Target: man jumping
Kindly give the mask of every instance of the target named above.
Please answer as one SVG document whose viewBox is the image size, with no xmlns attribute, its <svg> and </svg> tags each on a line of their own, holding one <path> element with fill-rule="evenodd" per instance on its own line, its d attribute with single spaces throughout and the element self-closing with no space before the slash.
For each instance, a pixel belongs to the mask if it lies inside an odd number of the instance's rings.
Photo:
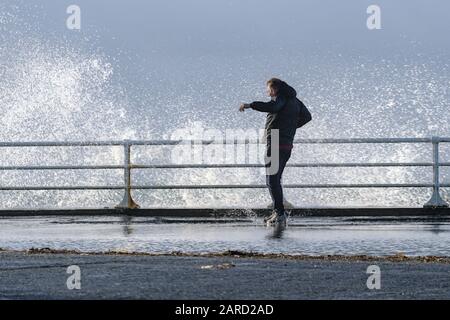
<svg viewBox="0 0 450 320">
<path fill-rule="evenodd" d="M 283 202 L 283 192 L 281 184 L 281 178 L 286 164 L 290 157 L 293 146 L 293 142 L 297 127 L 297 123 L 301 106 L 296 98 L 297 93 L 296 90 L 280 79 L 273 78 L 267 81 L 267 94 L 271 97 L 271 101 L 267 102 L 256 101 L 249 104 L 242 104 L 239 109 L 242 112 L 250 108 L 254 110 L 267 113 L 267 117 L 265 126 L 266 156 L 271 158 L 271 151 L 272 137 L 271 130 L 276 128 L 279 132 L 279 147 L 275 149 L 278 153 L 279 157 L 279 165 L 276 173 L 270 172 L 266 168 L 266 181 L 273 203 L 273 213 L 263 220 L 268 224 L 280 224 L 285 225 L 287 216 Z M 270 167 L 270 162 L 266 167 Z"/>
</svg>

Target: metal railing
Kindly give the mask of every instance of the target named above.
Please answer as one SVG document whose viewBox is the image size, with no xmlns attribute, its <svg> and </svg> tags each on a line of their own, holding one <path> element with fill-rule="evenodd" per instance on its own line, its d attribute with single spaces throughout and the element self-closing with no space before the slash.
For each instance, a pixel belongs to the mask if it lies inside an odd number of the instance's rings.
<svg viewBox="0 0 450 320">
<path fill-rule="evenodd" d="M 105 169 L 122 169 L 124 174 L 124 185 L 90 186 L 0 186 L 0 191 L 25 190 L 124 190 L 124 197 L 120 204 L 115 207 L 131 209 L 140 207 L 132 198 L 131 190 L 144 189 L 150 190 L 163 189 L 219 189 L 266 188 L 266 185 L 249 184 L 243 185 L 133 185 L 131 178 L 131 169 L 171 169 L 194 168 L 263 168 L 265 164 L 131 164 L 131 152 L 132 146 L 164 146 L 177 145 L 185 143 L 197 145 L 210 145 L 224 142 L 211 140 L 178 140 L 155 140 L 149 141 L 126 140 L 122 141 L 58 142 L 0 142 L 0 147 L 74 147 L 97 146 L 123 146 L 124 160 L 123 165 L 63 165 L 41 166 L 0 166 L 0 171 L 9 170 L 65 170 L 88 169 L 92 170 Z M 285 184 L 283 188 L 412 188 L 432 188 L 432 195 L 429 201 L 425 203 L 423 207 L 448 207 L 447 203 L 441 198 L 440 187 L 450 187 L 450 184 L 441 184 L 439 177 L 439 167 L 444 166 L 450 166 L 450 162 L 440 162 L 439 155 L 439 143 L 450 143 L 450 138 L 438 137 L 430 138 L 397 138 L 335 139 L 295 139 L 294 144 L 382 144 L 405 143 L 432 143 L 432 162 L 368 163 L 288 163 L 286 167 L 416 167 L 433 167 L 433 178 L 431 183 L 418 183 L 414 184 L 396 183 L 370 184 Z M 252 144 L 257 143 L 249 140 L 234 140 L 233 144 Z"/>
</svg>

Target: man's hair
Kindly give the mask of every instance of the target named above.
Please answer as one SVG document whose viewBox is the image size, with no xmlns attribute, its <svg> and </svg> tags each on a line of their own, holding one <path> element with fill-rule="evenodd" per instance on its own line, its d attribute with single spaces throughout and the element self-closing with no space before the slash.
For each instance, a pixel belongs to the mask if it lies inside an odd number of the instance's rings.
<svg viewBox="0 0 450 320">
<path fill-rule="evenodd" d="M 274 89 L 278 92 L 280 92 L 282 89 L 284 85 L 284 81 L 281 80 L 277 78 L 272 78 L 267 81 L 267 85 Z"/>
</svg>

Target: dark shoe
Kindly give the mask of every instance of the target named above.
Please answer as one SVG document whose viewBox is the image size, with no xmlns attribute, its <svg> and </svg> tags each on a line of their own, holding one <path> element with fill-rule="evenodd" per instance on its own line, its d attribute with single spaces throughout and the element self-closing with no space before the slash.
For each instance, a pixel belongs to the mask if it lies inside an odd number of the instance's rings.
<svg viewBox="0 0 450 320">
<path fill-rule="evenodd" d="M 266 221 L 266 223 L 268 226 L 273 225 L 286 226 L 287 216 L 285 212 L 281 212 L 274 210 L 274 214 Z"/>
<path fill-rule="evenodd" d="M 265 217 L 264 219 L 264 223 L 266 223 L 270 220 L 274 219 L 275 218 L 277 214 L 276 210 L 273 210 L 271 215 Z"/>
</svg>

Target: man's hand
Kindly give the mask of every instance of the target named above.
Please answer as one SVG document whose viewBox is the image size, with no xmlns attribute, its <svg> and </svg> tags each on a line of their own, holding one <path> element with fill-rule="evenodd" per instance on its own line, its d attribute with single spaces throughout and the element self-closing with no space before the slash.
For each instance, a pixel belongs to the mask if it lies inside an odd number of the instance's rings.
<svg viewBox="0 0 450 320">
<path fill-rule="evenodd" d="M 250 104 L 244 104 L 246 103 L 242 104 L 241 105 L 239 109 L 240 112 L 244 112 L 246 108 L 247 109 L 250 108 Z"/>
</svg>

